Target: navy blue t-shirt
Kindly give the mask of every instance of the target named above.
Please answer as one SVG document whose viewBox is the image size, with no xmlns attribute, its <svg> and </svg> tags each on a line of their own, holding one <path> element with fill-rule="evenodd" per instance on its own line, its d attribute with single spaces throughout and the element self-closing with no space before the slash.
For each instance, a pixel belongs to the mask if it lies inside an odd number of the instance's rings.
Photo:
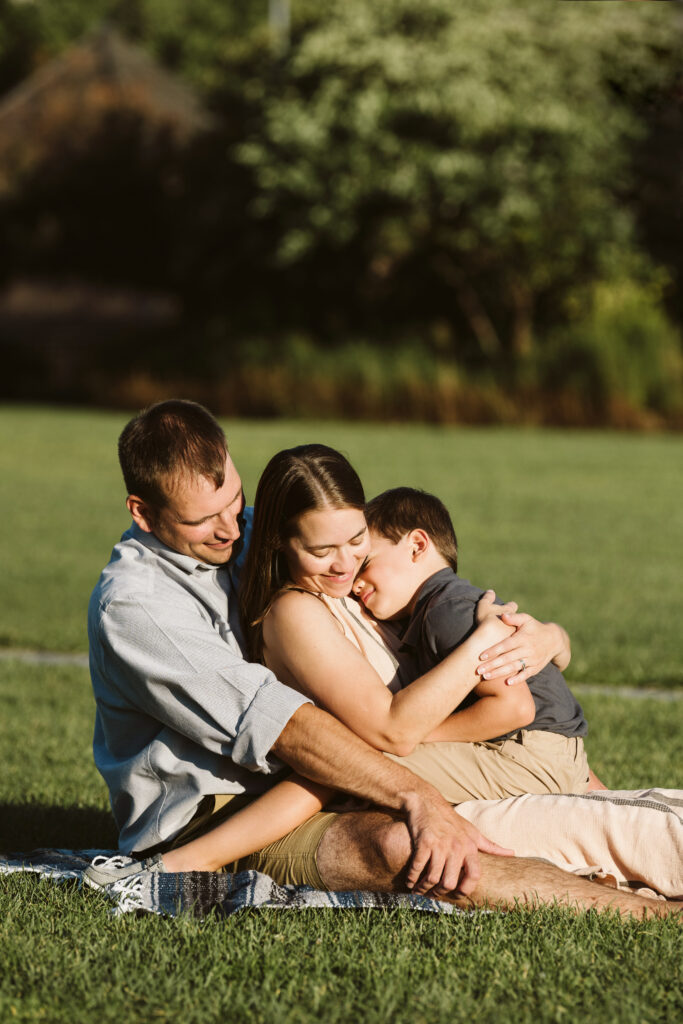
<svg viewBox="0 0 683 1024">
<path fill-rule="evenodd" d="M 402 651 L 411 655 L 415 666 L 414 678 L 421 675 L 437 665 L 472 633 L 476 626 L 476 605 L 485 592 L 459 577 L 451 568 L 444 568 L 433 575 L 422 585 L 414 610 L 402 635 Z M 534 700 L 536 712 L 533 722 L 525 727 L 530 730 L 552 731 L 568 737 L 586 736 L 588 729 L 582 710 L 556 666 L 551 663 L 528 680 L 527 684 Z M 472 702 L 468 697 L 461 707 Z"/>
</svg>

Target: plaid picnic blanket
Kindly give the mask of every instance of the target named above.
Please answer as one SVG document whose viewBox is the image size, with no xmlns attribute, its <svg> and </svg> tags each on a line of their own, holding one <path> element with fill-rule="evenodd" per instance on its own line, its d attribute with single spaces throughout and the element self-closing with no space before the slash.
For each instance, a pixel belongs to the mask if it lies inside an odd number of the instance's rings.
<svg viewBox="0 0 683 1024">
<path fill-rule="evenodd" d="M 103 891 L 112 901 L 112 912 L 117 915 L 138 911 L 171 916 L 186 913 L 200 917 L 212 910 L 227 916 L 247 907 L 289 909 L 319 908 L 352 909 L 407 907 L 411 909 L 443 914 L 464 913 L 450 904 L 420 896 L 370 892 L 325 892 L 306 887 L 276 884 L 269 876 L 255 871 L 246 871 L 238 874 L 198 872 L 160 874 L 147 872 L 137 875 L 132 883 L 128 881 L 113 884 Z M 18 853 L 0 857 L 0 874 L 30 872 L 57 882 L 77 880 L 82 884 L 82 874 L 96 855 L 114 855 L 115 851 L 93 850 L 39 849 L 25 854 Z"/>
</svg>

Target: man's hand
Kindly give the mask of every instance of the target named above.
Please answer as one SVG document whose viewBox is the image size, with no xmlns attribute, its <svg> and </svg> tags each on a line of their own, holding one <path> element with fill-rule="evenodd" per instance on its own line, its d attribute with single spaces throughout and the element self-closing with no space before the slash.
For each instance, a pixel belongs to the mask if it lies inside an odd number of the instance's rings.
<svg viewBox="0 0 683 1024">
<path fill-rule="evenodd" d="M 433 803 L 412 794 L 406 801 L 406 822 L 413 844 L 413 855 L 407 871 L 407 887 L 420 895 L 428 894 L 440 898 L 456 890 L 466 896 L 474 891 L 481 874 L 478 851 L 505 856 L 514 856 L 513 851 L 501 847 L 486 838 L 472 825 L 456 813 L 448 803 L 440 798 Z"/>
<path fill-rule="evenodd" d="M 571 656 L 568 634 L 556 623 L 542 623 L 526 613 L 509 613 L 505 610 L 501 616 L 502 621 L 515 628 L 515 633 L 481 653 L 480 658 L 482 663 L 475 671 L 485 679 L 504 677 L 509 685 L 525 681 L 535 675 L 551 661 L 562 671 L 568 664 Z M 480 603 L 488 596 L 488 591 Z"/>
</svg>

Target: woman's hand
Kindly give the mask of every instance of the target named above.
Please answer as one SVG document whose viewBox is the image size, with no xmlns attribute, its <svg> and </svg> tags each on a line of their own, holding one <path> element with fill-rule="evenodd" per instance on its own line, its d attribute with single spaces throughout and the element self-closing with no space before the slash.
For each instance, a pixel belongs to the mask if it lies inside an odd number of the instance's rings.
<svg viewBox="0 0 683 1024">
<path fill-rule="evenodd" d="M 569 638 L 565 630 L 555 623 L 542 623 L 526 613 L 502 611 L 501 617 L 503 622 L 516 628 L 514 633 L 481 653 L 477 674 L 486 679 L 504 677 L 509 686 L 524 681 L 535 675 L 551 661 L 562 671 L 571 660 Z M 486 600 L 486 614 L 497 614 L 499 606 L 490 607 L 492 599 L 488 590 L 480 601 L 480 605 Z"/>
</svg>

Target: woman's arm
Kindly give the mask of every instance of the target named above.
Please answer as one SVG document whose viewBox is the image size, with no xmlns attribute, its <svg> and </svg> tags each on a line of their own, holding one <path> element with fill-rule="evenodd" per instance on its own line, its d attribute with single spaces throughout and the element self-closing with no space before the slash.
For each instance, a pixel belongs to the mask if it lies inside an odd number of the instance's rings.
<svg viewBox="0 0 683 1024">
<path fill-rule="evenodd" d="M 290 590 L 277 599 L 264 622 L 265 655 L 267 664 L 281 680 L 309 696 L 377 749 L 401 755 L 407 754 L 446 718 L 480 680 L 475 671 L 481 649 L 512 630 L 492 615 L 456 650 L 430 671 L 396 694 L 390 692 L 372 667 L 342 632 L 333 616 L 314 595 Z"/>
<path fill-rule="evenodd" d="M 475 703 L 451 715 L 425 738 L 429 741 L 464 741 L 473 742 L 489 740 L 527 726 L 533 721 L 536 711 L 533 698 L 526 683 L 509 687 L 504 680 L 491 680 L 480 683 L 473 690 L 480 697 Z"/>
<path fill-rule="evenodd" d="M 283 837 L 318 812 L 331 797 L 334 791 L 315 784 L 297 775 L 292 775 L 205 834 L 176 849 L 163 854 L 164 866 L 168 872 L 197 871 L 217 871 L 225 865 L 259 850 Z"/>
</svg>

